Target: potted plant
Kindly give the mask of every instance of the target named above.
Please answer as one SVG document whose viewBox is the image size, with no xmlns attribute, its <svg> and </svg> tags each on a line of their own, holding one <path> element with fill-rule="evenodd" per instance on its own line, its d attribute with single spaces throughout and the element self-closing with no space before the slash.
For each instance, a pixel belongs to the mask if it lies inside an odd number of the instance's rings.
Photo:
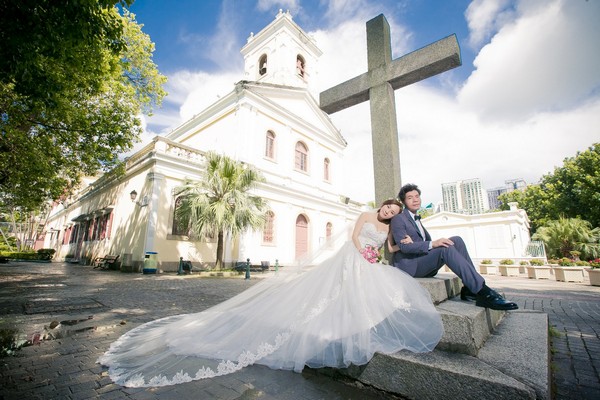
<svg viewBox="0 0 600 400">
<path fill-rule="evenodd" d="M 529 262 L 524 260 L 519 262 L 519 273 L 526 273 L 526 267 L 529 266 Z"/>
<path fill-rule="evenodd" d="M 551 267 L 545 264 L 544 260 L 540 259 L 532 259 L 529 263 L 530 265 L 526 267 L 529 279 L 551 279 Z"/>
<path fill-rule="evenodd" d="M 570 282 L 583 282 L 583 267 L 577 266 L 576 262 L 568 258 L 565 257 L 558 260 L 558 265 L 553 267 L 555 275 L 557 281 Z"/>
<path fill-rule="evenodd" d="M 494 275 L 498 274 L 498 271 L 497 266 L 493 265 L 492 260 L 488 259 L 483 259 L 479 264 L 480 273 L 483 274 L 487 274 Z"/>
<path fill-rule="evenodd" d="M 500 264 L 499 268 L 502 276 L 519 276 L 519 266 L 515 265 L 514 261 L 511 259 L 503 259 L 498 263 Z"/>
<path fill-rule="evenodd" d="M 587 268 L 588 276 L 589 274 L 590 285 L 596 286 L 600 286 L 600 258 L 597 258 L 589 262 L 589 264 L 590 268 Z"/>
</svg>

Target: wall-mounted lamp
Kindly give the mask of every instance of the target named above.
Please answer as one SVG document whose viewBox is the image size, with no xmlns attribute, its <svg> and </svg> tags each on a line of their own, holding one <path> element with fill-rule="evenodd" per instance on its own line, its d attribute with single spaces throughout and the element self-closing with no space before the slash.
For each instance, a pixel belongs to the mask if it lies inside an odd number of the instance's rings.
<svg viewBox="0 0 600 400">
<path fill-rule="evenodd" d="M 134 191 L 130 192 L 130 197 L 132 201 L 133 202 L 137 205 L 141 207 L 144 207 L 148 205 L 148 197 L 146 196 L 143 197 L 141 201 L 136 202 L 137 195 L 138 195 L 137 191 L 133 190 Z"/>
</svg>

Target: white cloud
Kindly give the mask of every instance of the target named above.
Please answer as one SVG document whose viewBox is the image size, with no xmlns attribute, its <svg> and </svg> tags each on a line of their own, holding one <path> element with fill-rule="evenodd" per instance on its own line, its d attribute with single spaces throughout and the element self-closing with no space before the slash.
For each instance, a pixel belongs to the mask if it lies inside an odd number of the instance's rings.
<svg viewBox="0 0 600 400">
<path fill-rule="evenodd" d="M 596 50 L 600 37 L 600 25 L 597 20 L 600 15 L 600 2 L 554 0 L 550 2 L 525 1 L 519 9 L 518 18 L 504 25 L 486 46 L 481 51 L 474 61 L 476 68 L 460 92 L 458 99 L 463 106 L 477 112 L 481 118 L 513 124 L 527 119 L 540 112 L 576 107 L 600 86 L 600 53 Z"/>
<path fill-rule="evenodd" d="M 489 39 L 497 30 L 498 26 L 504 19 L 506 11 L 503 11 L 509 3 L 509 0 L 474 0 L 467 8 L 465 15 L 470 32 L 468 41 L 471 47 L 475 48 L 482 44 L 485 40 Z"/>
<path fill-rule="evenodd" d="M 258 0 L 257 5 L 257 9 L 263 12 L 278 7 L 284 11 L 289 10 L 294 14 L 300 7 L 298 0 Z"/>
</svg>

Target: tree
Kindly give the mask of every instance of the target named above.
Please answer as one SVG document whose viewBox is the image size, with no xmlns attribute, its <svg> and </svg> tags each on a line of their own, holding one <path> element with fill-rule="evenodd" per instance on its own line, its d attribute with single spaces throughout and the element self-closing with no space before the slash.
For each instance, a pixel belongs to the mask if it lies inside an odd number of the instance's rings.
<svg viewBox="0 0 600 400">
<path fill-rule="evenodd" d="M 176 211 L 176 219 L 185 226 L 194 237 L 199 238 L 217 235 L 216 269 L 220 269 L 223 263 L 224 233 L 231 233 L 233 237 L 248 229 L 259 229 L 264 226 L 267 207 L 265 202 L 261 197 L 252 195 L 248 192 L 260 182 L 264 182 L 264 177 L 255 169 L 247 164 L 238 162 L 228 157 L 210 151 L 206 156 L 206 163 L 203 178 L 199 181 L 188 180 L 176 191 L 182 200 Z"/>
<path fill-rule="evenodd" d="M 594 259 L 600 257 L 600 228 L 592 228 L 590 222 L 577 218 L 566 218 L 562 217 L 557 220 L 550 221 L 544 226 L 539 228 L 537 232 L 532 237 L 532 239 L 543 241 L 546 247 L 547 255 L 554 258 L 570 257 L 573 252 L 580 252 L 583 259 Z"/>
<path fill-rule="evenodd" d="M 529 186 L 523 191 L 515 191 L 500 195 L 503 210 L 509 209 L 508 203 L 515 201 L 519 203 L 520 207 L 526 210 L 531 222 L 532 232 L 536 231 L 538 227 L 545 225 L 550 221 L 557 220 L 562 216 L 569 218 L 578 218 L 589 221 L 594 228 L 600 226 L 600 143 L 596 143 L 585 151 L 577 153 L 575 157 L 565 159 L 562 167 L 555 168 L 554 172 L 542 177 L 539 184 Z"/>
<path fill-rule="evenodd" d="M 159 73 L 151 58 L 154 46 L 135 21 L 135 16 L 124 9 L 121 15 L 115 5 L 128 6 L 133 0 L 81 0 L 77 2 L 56 2 L 49 0 L 0 2 L 0 164 L 0 198 L 5 206 L 30 211 L 49 200 L 56 200 L 76 186 L 82 176 L 110 170 L 119 164 L 119 154 L 129 151 L 141 133 L 140 113 L 147 113 L 160 104 L 165 93 L 162 88 L 167 79 Z"/>
</svg>

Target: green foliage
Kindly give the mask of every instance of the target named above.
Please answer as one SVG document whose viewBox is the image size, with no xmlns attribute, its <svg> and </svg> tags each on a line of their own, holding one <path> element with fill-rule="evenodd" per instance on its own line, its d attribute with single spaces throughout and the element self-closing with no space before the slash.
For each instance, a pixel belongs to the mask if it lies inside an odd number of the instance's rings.
<svg viewBox="0 0 600 400">
<path fill-rule="evenodd" d="M 107 171 L 119 164 L 119 154 L 130 149 L 141 133 L 141 125 L 138 115 L 160 105 L 165 93 L 161 88 L 167 78 L 159 74 L 151 58 L 154 47 L 135 20 L 135 16 L 125 10 L 121 16 L 114 4 L 129 5 L 133 1 L 85 0 L 64 3 L 47 0 L 2 2 L 0 6 L 0 36 L 3 41 L 0 51 L 0 122 L 0 198 L 6 207 L 31 211 L 47 200 L 60 198 L 77 185 L 83 175 L 94 175 L 99 170 Z"/>
<path fill-rule="evenodd" d="M 590 223 L 581 219 L 575 218 L 562 218 L 549 222 L 538 230 L 532 237 L 533 240 L 540 240 L 544 242 L 548 256 L 558 258 L 564 257 L 568 258 L 572 256 L 571 252 L 576 251 L 580 253 L 584 259 L 588 259 L 597 258 L 600 254 L 600 228 L 596 228 L 592 229 Z"/>
<path fill-rule="evenodd" d="M 531 222 L 531 230 L 533 234 L 540 227 L 546 225 L 549 221 L 556 220 L 563 216 L 567 218 L 579 218 L 589 221 L 593 227 L 600 227 L 600 143 L 596 143 L 583 152 L 578 152 L 575 157 L 564 159 L 563 166 L 555 168 L 554 172 L 542 177 L 539 184 L 529 186 L 523 191 L 515 191 L 500 195 L 503 210 L 509 209 L 508 202 L 518 201 L 520 207 L 526 211 Z"/>
<path fill-rule="evenodd" d="M 179 223 L 188 228 L 192 235 L 197 238 L 217 235 L 217 244 L 216 265 L 217 269 L 221 269 L 223 258 L 223 246 L 224 234 L 229 231 L 234 237 L 248 229 L 261 229 L 264 225 L 267 208 L 266 202 L 260 197 L 250 195 L 249 190 L 255 187 L 259 182 L 264 182 L 264 178 L 260 172 L 247 164 L 235 161 L 229 157 L 212 152 L 206 154 L 206 165 L 203 178 L 199 181 L 186 180 L 183 186 L 179 187 L 177 195 L 182 197 L 182 201 L 176 212 L 176 217 Z"/>
<path fill-rule="evenodd" d="M 37 251 L 38 257 L 38 259 L 43 260 L 51 260 L 53 257 L 56 251 L 55 249 L 47 248 L 42 248 L 44 249 L 40 249 Z"/>
<path fill-rule="evenodd" d="M 520 264 L 522 266 L 526 266 L 530 265 L 529 262 L 525 261 L 520 261 L 519 265 Z"/>
<path fill-rule="evenodd" d="M 489 265 L 487 264 L 492 264 L 492 260 L 488 259 L 485 259 L 481 261 L 480 264 Z"/>
<path fill-rule="evenodd" d="M 37 252 L 33 251 L 25 251 L 21 252 L 4 252 L 3 255 L 8 258 L 10 259 L 17 260 L 39 260 L 39 256 Z"/>
<path fill-rule="evenodd" d="M 514 261 L 511 259 L 503 259 L 501 260 L 500 260 L 499 264 L 502 265 L 514 265 Z"/>
<path fill-rule="evenodd" d="M 558 265 L 561 266 L 575 266 L 576 264 L 574 261 L 566 257 L 562 257 L 558 262 Z"/>
<path fill-rule="evenodd" d="M 26 345 L 27 341 L 19 337 L 19 331 L 13 328 L 6 328 L 2 327 L 0 330 L 0 357 L 13 356 L 17 350 Z"/>
<path fill-rule="evenodd" d="M 544 261 L 540 259 L 533 259 L 529 262 L 531 266 L 540 266 L 544 265 Z"/>
</svg>

